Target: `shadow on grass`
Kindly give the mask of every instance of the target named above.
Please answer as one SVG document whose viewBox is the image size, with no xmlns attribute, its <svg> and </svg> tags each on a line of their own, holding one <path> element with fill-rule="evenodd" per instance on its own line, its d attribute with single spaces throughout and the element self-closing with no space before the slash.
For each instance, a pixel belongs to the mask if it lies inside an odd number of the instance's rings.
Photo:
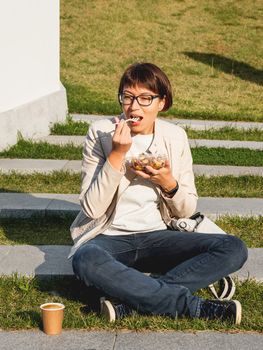
<svg viewBox="0 0 263 350">
<path fill-rule="evenodd" d="M 74 320 L 81 319 L 81 314 L 85 317 L 91 314 L 99 315 L 100 311 L 100 298 L 102 295 L 100 291 L 93 287 L 88 287 L 73 276 L 47 276 L 49 277 L 37 276 L 30 278 L 14 274 L 5 281 L 11 294 L 14 296 L 10 298 L 11 305 L 9 311 L 4 310 L 3 313 L 7 312 L 10 319 L 4 327 L 18 329 L 38 328 L 42 330 L 42 323 L 40 305 L 47 302 L 59 302 L 64 304 L 66 308 L 65 320 L 70 324 L 71 314 Z M 82 326 L 81 321 L 78 326 Z"/>
<path fill-rule="evenodd" d="M 229 74 L 234 75 L 239 78 L 259 85 L 263 85 L 263 70 L 258 69 L 253 67 L 246 63 L 222 56 L 217 54 L 211 53 L 189 52 L 184 52 L 182 53 L 190 58 L 203 63 L 223 72 Z"/>
<path fill-rule="evenodd" d="M 94 312 L 98 314 L 100 310 L 100 297 L 105 296 L 101 291 L 92 286 L 87 287 L 84 282 L 79 281 L 75 276 L 62 276 L 44 277 L 38 276 L 40 277 L 35 277 L 37 282 L 37 289 L 42 292 L 47 292 L 50 296 L 51 299 L 62 298 L 72 302 L 81 302 L 84 306 L 80 307 L 80 311 L 85 314 L 87 313 Z"/>
<path fill-rule="evenodd" d="M 21 193 L 21 191 L 15 190 L 11 190 L 4 188 L 0 188 L 0 197 L 2 193 Z"/>
<path fill-rule="evenodd" d="M 37 326 L 41 329 L 42 329 L 42 325 L 41 316 L 39 312 L 35 311 L 30 311 L 26 310 L 28 311 L 18 311 L 16 312 L 16 316 L 23 321 L 26 322 L 30 321 L 30 323 L 32 323 Z"/>
</svg>

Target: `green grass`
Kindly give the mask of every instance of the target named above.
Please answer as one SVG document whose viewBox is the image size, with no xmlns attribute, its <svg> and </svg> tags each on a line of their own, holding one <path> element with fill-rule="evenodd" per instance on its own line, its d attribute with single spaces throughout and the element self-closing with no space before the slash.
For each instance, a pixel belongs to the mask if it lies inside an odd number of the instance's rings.
<svg viewBox="0 0 263 350">
<path fill-rule="evenodd" d="M 9 218 L 0 218 L 0 245 L 15 245 L 19 244 L 32 245 L 72 245 L 72 241 L 69 230 L 70 226 L 74 219 L 71 215 L 67 215 L 63 217 L 57 216 L 51 217 L 53 216 L 44 217 L 36 216 L 29 219 Z"/>
<path fill-rule="evenodd" d="M 79 121 L 73 121 L 70 119 L 68 119 L 66 123 L 56 123 L 52 126 L 51 130 L 51 134 L 54 135 L 86 135 L 89 127 L 89 124 L 85 122 Z"/>
<path fill-rule="evenodd" d="M 49 159 L 55 159 L 82 160 L 82 146 L 75 146 L 72 144 L 62 146 L 49 144 L 46 142 L 40 142 L 36 143 L 31 141 L 19 140 L 17 144 L 4 151 L 0 152 L 0 158 L 18 158 Z M 200 147 L 192 149 L 193 160 L 195 164 L 227 165 L 254 166 L 263 166 L 263 151 L 257 150 L 243 149 L 235 148 L 237 149 L 213 148 Z"/>
<path fill-rule="evenodd" d="M 48 302 L 62 302 L 65 306 L 65 315 L 63 325 L 63 329 L 108 330 L 120 329 L 141 331 L 146 330 L 177 330 L 219 330 L 262 331 L 263 313 L 263 301 L 262 297 L 263 289 L 263 284 L 257 283 L 253 281 L 237 282 L 237 287 L 236 298 L 242 303 L 243 309 L 242 325 L 238 326 L 232 325 L 227 322 L 217 321 L 206 321 L 198 319 L 179 318 L 175 320 L 167 317 L 143 316 L 137 315 L 131 316 L 115 323 L 109 323 L 102 317 L 98 315 L 100 293 L 94 289 L 86 287 L 73 277 L 44 279 L 21 277 L 14 275 L 12 277 L 0 277 L 0 319 L 1 329 L 9 330 L 41 328 L 41 319 L 39 306 L 43 303 Z M 196 293 L 202 297 L 207 298 L 212 297 L 205 289 Z"/>
<path fill-rule="evenodd" d="M 248 130 L 244 129 L 237 129 L 233 127 L 225 127 L 218 129 L 196 130 L 190 128 L 186 128 L 186 131 L 189 139 L 201 139 L 224 140 L 230 140 L 251 141 L 257 141 L 262 142 L 263 140 L 263 130 L 259 129 L 252 129 L 252 128 Z"/>
<path fill-rule="evenodd" d="M 69 232 L 69 228 L 74 219 L 73 215 L 67 215 L 63 217 L 57 216 L 42 217 L 38 216 L 26 219 L 18 218 L 0 218 L 0 245 L 16 245 L 20 244 L 37 245 L 47 245 L 51 244 L 66 245 L 71 245 L 72 241 Z M 259 217 L 222 216 L 215 222 L 227 232 L 241 238 L 246 243 L 248 247 L 263 247 L 263 216 Z"/>
<path fill-rule="evenodd" d="M 72 144 L 68 144 L 63 146 L 61 145 L 56 145 L 50 144 L 46 142 L 36 142 L 23 140 L 19 140 L 16 145 L 12 146 L 8 149 L 0 152 L 0 158 L 19 158 L 23 159 L 27 158 L 36 159 L 68 159 L 66 160 L 82 159 L 82 146 L 77 147 Z"/>
<path fill-rule="evenodd" d="M 213 176 L 209 177 L 201 176 L 196 176 L 195 178 L 198 195 L 201 197 L 228 197 L 259 198 L 263 198 L 263 177 L 257 176 L 241 176 L 237 177 L 233 176 Z"/>
<path fill-rule="evenodd" d="M 263 151 L 254 150 L 237 148 L 228 149 L 224 148 L 213 148 L 200 147 L 196 148 L 193 148 L 192 151 L 193 160 L 194 164 L 218 165 L 249 166 L 263 166 Z"/>
<path fill-rule="evenodd" d="M 232 234 L 241 238 L 246 244 L 249 248 L 263 247 L 263 216 L 256 218 L 250 217 L 228 216 L 223 216 L 216 220 L 216 222 L 226 233 Z"/>
<path fill-rule="evenodd" d="M 125 68 L 131 63 L 138 61 L 154 62 L 165 70 L 171 81 L 174 92 L 174 107 L 165 115 L 205 119 L 215 119 L 257 121 L 263 121 L 261 101 L 262 93 L 263 39 L 262 22 L 263 6 L 261 1 L 243 0 L 236 2 L 210 0 L 188 1 L 161 0 L 140 2 L 133 0 L 120 4 L 115 0 L 104 1 L 100 0 L 61 0 L 61 71 L 62 81 L 67 89 L 69 108 L 70 112 L 102 114 L 119 114 L 120 108 L 116 98 L 119 80 Z"/>
<path fill-rule="evenodd" d="M 10 174 L 0 174 L 0 192 L 11 192 L 44 193 L 60 193 L 67 194 L 74 193 L 79 194 L 81 181 L 80 173 L 73 173 L 61 171 L 54 171 L 50 174 L 35 173 L 26 175 L 27 174 L 21 174 L 14 172 Z"/>
<path fill-rule="evenodd" d="M 255 141 L 263 141 L 263 131 L 260 129 L 252 128 L 248 130 L 244 129 L 239 129 L 232 127 L 225 127 L 218 129 L 213 128 L 205 130 L 196 130 L 186 127 L 185 129 L 187 133 L 189 139 L 204 139 L 227 140 Z M 55 123 L 51 130 L 51 134 L 58 135 L 86 135 L 89 125 L 87 122 L 70 120 L 65 123 Z"/>
<path fill-rule="evenodd" d="M 55 171 L 50 174 L 45 174 L 37 173 L 25 175 L 14 172 L 10 174 L 0 174 L 0 192 L 16 192 L 39 193 L 61 193 L 68 194 L 73 193 L 78 194 L 80 191 L 81 179 L 80 174 L 60 171 Z M 218 177 L 214 176 L 209 177 L 201 176 L 196 176 L 196 185 L 199 196 L 206 197 L 226 197 L 263 198 L 263 177 L 257 176 L 241 176 L 237 177 L 231 176 L 222 176 Z"/>
</svg>

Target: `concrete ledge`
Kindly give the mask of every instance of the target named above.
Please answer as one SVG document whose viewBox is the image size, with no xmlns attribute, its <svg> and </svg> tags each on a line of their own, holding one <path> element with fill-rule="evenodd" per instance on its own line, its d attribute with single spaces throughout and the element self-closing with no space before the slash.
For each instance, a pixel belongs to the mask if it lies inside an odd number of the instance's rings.
<svg viewBox="0 0 263 350">
<path fill-rule="evenodd" d="M 74 215 L 78 213 L 80 209 L 78 194 L 63 194 L 41 193 L 0 193 L 0 218 L 11 217 L 29 217 L 36 214 L 41 215 L 63 215 L 68 213 Z M 212 219 L 222 215 L 253 216 L 262 216 L 263 210 L 263 198 L 224 198 L 200 197 L 198 201 L 197 211 L 200 211 L 208 216 Z"/>
<path fill-rule="evenodd" d="M 59 194 L 49 194 L 42 193 L 38 194 L 26 193 L 1 193 L 0 200 L 0 217 L 2 218 L 11 217 L 28 218 L 34 215 L 39 215 L 43 216 L 48 215 L 63 215 L 68 213 L 76 216 L 80 209 L 79 200 L 79 195 L 71 194 L 67 195 Z"/>
<path fill-rule="evenodd" d="M 34 330 L 12 331 L 0 331 L 2 349 L 9 350 L 19 349 L 36 350 L 63 350 L 67 349 L 90 350 L 100 349 L 101 350 L 132 350 L 136 349 L 149 350 L 159 349 L 168 350 L 198 350 L 211 349 L 224 350 L 228 349 L 235 350 L 261 350 L 263 346 L 263 337 L 262 333 L 250 332 L 236 333 L 232 332 L 200 331 L 189 332 L 181 331 L 143 331 L 139 332 L 123 330 L 115 331 L 94 331 L 93 330 L 64 330 L 60 336 L 47 337 L 43 332 Z"/>
<path fill-rule="evenodd" d="M 16 143 L 17 141 L 17 135 L 19 131 L 24 138 L 31 138 L 33 139 L 48 135 L 50 132 L 50 126 L 56 122 L 63 122 L 66 120 L 67 110 L 67 105 L 66 90 L 61 83 L 61 88 L 57 91 L 14 109 L 0 113 L 0 151 Z"/>
<path fill-rule="evenodd" d="M 10 173 L 13 171 L 23 174 L 31 174 L 35 172 L 42 173 L 50 173 L 54 171 L 60 171 L 66 169 L 67 165 L 70 161 L 66 160 L 60 160 L 38 159 L 0 159 L 0 169 L 1 173 Z M 75 161 L 78 162 L 78 172 L 80 172 L 80 165 L 81 167 L 80 161 Z"/>
<path fill-rule="evenodd" d="M 213 148 L 242 148 L 258 150 L 263 150 L 263 142 L 249 141 L 214 140 L 190 139 L 189 139 L 189 143 L 191 148 L 196 148 L 200 147 Z M 50 135 L 40 138 L 36 141 L 46 142 L 50 144 L 63 145 L 72 144 L 76 146 L 83 146 L 85 138 L 85 136 L 57 135 Z"/>
<path fill-rule="evenodd" d="M 202 197 L 198 199 L 197 211 L 200 211 L 212 219 L 214 219 L 219 216 L 224 215 L 251 216 L 262 216 L 263 210 L 263 198 L 220 198 L 206 197 Z"/>
<path fill-rule="evenodd" d="M 80 173 L 81 169 L 81 160 L 61 160 L 39 159 L 0 159 L 0 173 L 4 173 L 7 174 L 13 171 L 24 174 L 31 174 L 36 172 L 40 173 L 44 173 L 48 174 L 54 171 L 67 171 L 76 173 Z M 235 176 L 246 175 L 252 175 L 263 176 L 263 167 L 230 166 L 210 165 L 202 165 L 194 164 L 193 168 L 195 175 L 216 176 L 231 175 Z"/>
<path fill-rule="evenodd" d="M 71 264 L 71 259 L 67 260 L 71 247 L 72 246 L 46 245 L 33 246 L 29 245 L 17 245 L 15 246 L 0 246 L 0 275 L 10 275 L 13 273 L 17 273 L 23 275 L 33 276 L 37 275 L 44 276 L 53 276 L 58 275 L 69 276 L 73 275 L 73 272 Z M 254 248 L 249 250 L 249 256 L 245 265 L 237 272 L 232 275 L 244 280 L 249 278 L 253 278 L 263 282 L 263 248 Z"/>
<path fill-rule="evenodd" d="M 10 275 L 17 272 L 18 274 L 30 276 L 40 275 L 47 276 L 64 275 L 62 276 L 73 275 L 71 264 L 71 260 L 66 259 L 70 251 L 71 246 L 59 246 L 51 245 L 41 246 L 22 245 L 20 246 L 0 246 L 0 275 Z"/>
<path fill-rule="evenodd" d="M 242 141 L 222 140 L 217 140 L 197 139 L 189 139 L 189 143 L 191 148 L 197 148 L 201 147 L 212 148 L 228 148 L 226 149 L 235 148 L 240 148 L 244 149 L 244 148 L 248 149 L 257 150 L 263 150 L 263 142 L 251 141 Z"/>
<path fill-rule="evenodd" d="M 211 165 L 204 165 L 194 164 L 193 166 L 194 174 L 198 176 L 198 175 L 213 176 L 221 176 L 230 175 L 237 176 L 246 175 L 263 176 L 263 167 L 258 167 L 250 166 L 252 167 L 240 166 L 233 166 L 225 165 L 227 166 Z"/>
<path fill-rule="evenodd" d="M 243 129 L 247 130 L 254 129 L 263 129 L 263 123 L 259 122 L 245 122 L 225 121 L 203 120 L 180 119 L 174 118 L 159 118 L 172 123 L 177 124 L 183 127 L 189 127 L 196 130 L 205 130 L 213 128 L 213 129 L 217 129 L 225 127 L 232 127 L 238 129 Z M 115 116 L 98 115 L 78 114 L 72 114 L 73 120 L 78 121 L 83 121 L 90 122 L 103 119 L 110 119 Z"/>
</svg>

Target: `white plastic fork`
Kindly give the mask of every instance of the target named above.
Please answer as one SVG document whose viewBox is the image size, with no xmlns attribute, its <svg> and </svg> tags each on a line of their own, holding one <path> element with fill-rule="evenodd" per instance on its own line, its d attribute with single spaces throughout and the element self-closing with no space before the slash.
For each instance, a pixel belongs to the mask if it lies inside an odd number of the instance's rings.
<svg viewBox="0 0 263 350">
<path fill-rule="evenodd" d="M 131 118 L 124 120 L 125 122 L 134 121 L 138 121 L 141 119 L 138 117 L 134 117 L 136 118 Z M 120 123 L 118 122 L 116 123 L 114 124 L 117 125 Z"/>
<path fill-rule="evenodd" d="M 130 118 L 126 120 L 125 121 L 125 122 L 132 121 L 138 121 L 141 119 L 138 117 L 134 117 L 136 118 Z"/>
</svg>

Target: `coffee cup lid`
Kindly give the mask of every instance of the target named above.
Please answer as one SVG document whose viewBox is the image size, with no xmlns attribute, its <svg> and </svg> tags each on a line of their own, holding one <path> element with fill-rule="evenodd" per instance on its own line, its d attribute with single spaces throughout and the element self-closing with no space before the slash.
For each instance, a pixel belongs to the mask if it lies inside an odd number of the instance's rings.
<svg viewBox="0 0 263 350">
<path fill-rule="evenodd" d="M 60 307 L 59 308 L 60 309 L 64 309 L 65 308 L 64 304 L 60 303 L 50 302 L 48 303 L 47 303 L 40 305 L 40 309 L 45 309 L 45 311 L 48 311 L 57 310 L 58 308 L 56 307 Z M 54 305 L 54 308 L 50 307 L 48 309 L 45 307 L 50 306 L 51 306 Z"/>
</svg>

